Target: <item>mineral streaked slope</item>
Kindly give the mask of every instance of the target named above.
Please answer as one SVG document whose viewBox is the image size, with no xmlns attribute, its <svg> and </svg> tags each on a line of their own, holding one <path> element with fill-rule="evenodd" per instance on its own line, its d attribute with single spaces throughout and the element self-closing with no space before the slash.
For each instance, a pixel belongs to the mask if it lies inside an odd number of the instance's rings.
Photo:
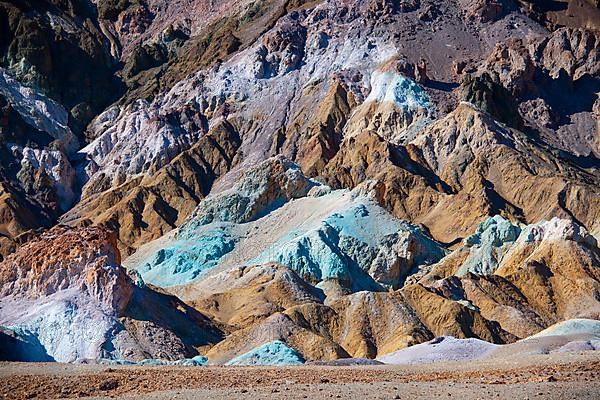
<svg viewBox="0 0 600 400">
<path fill-rule="evenodd" d="M 394 219 L 369 197 L 370 185 L 364 185 L 352 192 L 331 190 L 306 179 L 295 165 L 281 158 L 275 158 L 245 173 L 235 188 L 204 200 L 186 223 L 176 232 L 143 248 L 126 262 L 149 279 L 166 286 L 207 315 L 231 327 L 235 332 L 209 352 L 212 362 L 223 362 L 269 340 L 283 340 L 295 346 L 307 359 L 334 358 L 347 354 L 353 357 L 373 357 L 441 335 L 452 335 L 459 338 L 477 337 L 495 343 L 507 343 L 530 335 L 557 321 L 537 302 L 538 296 L 528 292 L 552 290 L 552 283 L 539 282 L 536 286 L 502 274 L 503 265 L 515 265 L 519 270 L 523 268 L 523 245 L 543 249 L 547 243 L 557 243 L 562 254 L 544 262 L 561 275 L 563 257 L 572 257 L 571 268 L 580 269 L 593 288 L 597 283 L 597 245 L 593 237 L 575 223 L 558 219 L 522 228 L 499 216 L 487 219 L 463 245 L 431 267 L 431 257 L 437 250 L 439 259 L 444 256 L 443 250 L 415 227 Z M 585 283 L 571 304 L 585 300 L 591 316 L 597 306 Z M 551 299 L 558 305 L 554 318 L 573 318 L 579 315 L 563 312 L 562 308 L 584 309 L 561 305 L 567 300 L 561 296 Z M 402 288 L 394 293 L 350 293 L 366 289 L 380 291 L 387 286 Z M 275 261 L 283 266 L 253 266 Z M 340 240 L 331 241 L 333 231 Z M 353 271 L 352 262 L 361 268 Z"/>
<path fill-rule="evenodd" d="M 463 245 L 439 263 L 432 266 L 431 271 L 419 281 L 429 287 L 438 288 L 448 296 L 470 301 L 485 317 L 495 319 L 503 328 L 521 338 L 534 334 L 542 328 L 565 319 L 580 318 L 597 318 L 600 306 L 598 302 L 600 253 L 596 239 L 583 228 L 571 221 L 555 219 L 520 228 L 499 217 L 482 222 L 476 234 L 466 239 Z M 459 275 L 459 279 L 451 275 Z"/>
<path fill-rule="evenodd" d="M 0 71 L 0 255 L 17 251 L 18 271 L 34 270 L 44 278 L 56 265 L 64 282 L 57 293 L 41 293 L 26 280 L 9 275 L 5 301 L 15 306 L 7 341 L 27 347 L 38 357 L 182 358 L 210 350 L 211 361 L 219 364 L 278 339 L 309 360 L 376 356 L 443 335 L 505 343 L 529 336 L 566 318 L 598 318 L 598 237 L 600 233 L 598 64 L 597 4 L 576 0 L 557 10 L 542 2 L 500 1 L 280 0 L 205 2 L 128 1 L 49 0 L 0 4 Z M 118 238 L 100 252 L 108 257 L 104 269 L 95 264 L 96 256 L 63 263 L 51 253 L 37 250 L 44 243 L 74 242 L 82 254 L 96 253 L 91 224 L 115 231 Z M 90 334 L 92 346 L 66 338 L 61 344 L 35 314 L 43 302 L 61 322 L 74 315 L 76 328 L 103 325 Z M 129 295 L 124 309 L 101 297 L 122 293 L 105 282 L 90 292 L 81 277 L 88 271 L 110 271 Z M 114 255 L 115 244 L 147 281 L 167 289 L 131 284 Z M 80 229 L 57 228 L 27 245 L 36 228 L 53 226 L 58 220 Z M 117 336 L 99 354 L 100 332 L 115 332 Z M 180 302 L 162 290 L 180 295 L 189 305 Z"/>
<path fill-rule="evenodd" d="M 268 284 L 267 299 L 250 294 L 256 290 L 250 274 L 238 283 L 231 279 L 239 273 L 232 272 L 216 274 L 203 281 L 203 287 L 218 293 L 193 304 L 219 321 L 235 321 L 240 329 L 209 352 L 216 363 L 270 340 L 284 340 L 294 346 L 308 359 L 339 357 L 340 352 L 323 353 L 320 346 L 331 348 L 331 339 L 352 357 L 374 357 L 442 335 L 452 335 L 459 338 L 478 337 L 490 342 L 507 343 L 530 336 L 558 320 L 572 318 L 581 315 L 595 317 L 598 304 L 592 297 L 598 283 L 597 248 L 591 236 L 571 222 L 556 220 L 520 229 L 499 217 L 483 222 L 476 235 L 465 240 L 465 247 L 488 262 L 487 267 L 474 266 L 482 275 L 460 272 L 470 265 L 470 252 L 460 248 L 435 265 L 430 273 L 421 279 L 416 275 L 399 291 L 392 293 L 359 293 L 326 300 L 324 305 L 315 300 L 315 294 L 295 295 L 297 305 L 272 300 L 282 297 L 272 295 L 275 282 Z M 544 237 L 553 244 L 554 258 L 543 261 L 558 275 L 563 275 L 559 282 L 570 281 L 563 274 L 578 271 L 580 286 L 569 286 L 572 301 L 560 294 L 567 290 L 561 286 L 554 289 L 551 283 L 521 279 L 521 275 L 505 277 L 498 266 L 512 264 L 510 254 L 522 253 L 520 234 L 529 241 L 529 249 L 536 248 L 544 255 Z M 549 299 L 555 310 L 551 319 L 539 293 L 555 289 L 557 294 Z M 443 271 L 463 276 L 441 279 L 437 275 Z M 570 267 L 563 263 L 564 257 L 572 257 Z M 527 269 L 527 262 L 518 262 L 519 269 Z M 572 254 L 587 254 L 587 258 L 573 258 Z M 197 290 L 188 292 L 188 296 L 201 296 Z M 254 267 L 248 271 L 262 271 L 262 267 Z M 574 315 L 561 310 L 578 310 Z M 575 305 L 582 302 L 588 306 L 582 308 Z M 305 289 L 296 293 L 312 293 Z M 239 313 L 232 312 L 231 303 Z M 555 236 L 543 232 L 557 232 Z M 239 319 L 247 315 L 253 318 Z M 422 283 L 411 283 L 420 279 Z"/>
<path fill-rule="evenodd" d="M 229 122 L 223 121 L 203 137 L 191 148 L 180 154 L 153 174 L 138 176 L 99 194 L 89 196 L 81 201 L 61 218 L 61 222 L 71 225 L 86 225 L 91 224 L 104 226 L 119 232 L 119 248 L 125 254 L 129 254 L 143 244 L 159 237 L 184 222 L 200 200 L 210 192 L 214 181 L 232 168 L 236 161 L 236 151 L 241 143 L 238 134 Z"/>
<path fill-rule="evenodd" d="M 175 298 L 148 288 L 137 278 L 128 276 L 126 270 L 120 266 L 120 256 L 115 246 L 115 236 L 97 228 L 70 230 L 58 227 L 29 242 L 0 264 L 1 300 L 0 323 L 19 337 L 32 338 L 25 341 L 41 346 L 46 354 L 56 361 L 71 362 L 79 360 L 106 358 L 139 360 L 145 358 L 177 359 L 197 354 L 198 349 L 218 341 L 222 333 L 211 321 Z M 35 353 L 27 359 L 38 358 Z"/>
<path fill-rule="evenodd" d="M 200 277 L 193 286 L 205 291 L 202 274 L 217 266 L 222 270 L 228 266 L 261 264 L 273 262 L 288 266 L 310 283 L 339 286 L 341 291 L 381 290 L 385 287 L 399 288 L 410 273 L 421 265 L 438 261 L 444 254 L 444 250 L 416 227 L 391 216 L 366 194 L 343 191 L 329 192 L 328 188 L 306 178 L 295 164 L 278 157 L 247 171 L 233 188 L 203 200 L 186 223 L 175 234 L 171 245 L 158 241 L 160 248 L 151 253 L 144 247 L 139 253 L 146 255 L 144 259 L 132 258 L 131 262 L 147 281 L 163 286 L 172 286 L 188 283 Z"/>
<path fill-rule="evenodd" d="M 304 11 L 281 18 L 264 37 L 261 43 L 256 43 L 225 62 L 216 72 L 200 73 L 183 80 L 167 94 L 159 96 L 151 104 L 141 105 L 140 109 L 119 111 L 119 125 L 134 126 L 133 121 L 143 115 L 156 115 L 159 119 L 172 114 L 176 117 L 169 120 L 173 132 L 183 127 L 183 139 L 194 132 L 188 131 L 177 121 L 184 107 L 191 105 L 211 126 L 224 115 L 235 121 L 242 138 L 241 152 L 246 160 L 236 167 L 241 169 L 272 154 L 281 151 L 295 159 L 312 175 L 337 152 L 341 135 L 340 126 L 349 116 L 349 109 L 368 98 L 363 108 L 367 110 L 380 105 L 374 92 L 368 97 L 375 70 L 398 54 L 389 34 L 382 35 L 381 43 L 364 43 L 366 36 L 357 35 L 357 24 L 363 20 L 375 29 L 382 30 L 374 15 L 381 12 L 388 18 L 382 21 L 398 30 L 398 35 L 404 35 L 402 21 L 407 20 L 414 9 L 395 10 L 384 7 L 378 11 L 376 6 L 359 3 L 359 13 L 345 17 L 334 12 L 332 4 L 319 4 Z M 113 176 L 111 164 L 127 175 L 160 166 L 164 161 L 144 152 L 152 148 L 139 134 L 126 134 L 113 145 L 134 149 L 135 157 L 149 162 L 121 162 L 122 150 L 111 156 L 102 146 L 94 145 L 94 158 L 100 169 L 94 173 L 88 186 L 93 192 L 104 187 L 98 180 L 109 181 L 114 178 L 121 182 L 125 179 L 120 172 Z M 448 24 L 449 36 L 465 44 L 465 52 L 474 54 L 480 51 L 476 32 L 464 33 Z M 323 130 L 307 112 L 316 103 L 328 104 L 327 96 L 337 92 L 339 107 L 324 107 Z M 398 127 L 418 118 L 413 111 L 403 116 L 403 109 L 383 100 L 382 107 L 388 107 L 386 121 L 398 120 Z M 443 74 L 451 69 L 448 59 L 436 59 L 443 51 L 431 55 L 436 57 L 432 73 Z M 331 18 L 341 21 L 340 27 L 330 27 L 315 16 L 320 12 L 332 13 Z M 344 47 L 336 40 L 329 40 L 337 34 L 350 37 L 358 44 L 351 49 Z M 383 113 L 366 111 L 366 126 L 373 128 Z M 99 118 L 92 126 L 99 127 L 98 135 L 105 138 L 110 134 L 102 125 L 103 118 Z M 296 132 L 302 132 L 305 127 L 316 134 L 313 139 L 299 137 Z M 287 89 L 301 82 L 309 81 L 300 94 Z M 449 19 L 458 23 L 463 18 L 451 10 L 444 9 Z M 529 32 L 537 32 L 535 27 L 523 19 L 522 30 Z M 417 78 L 411 70 L 411 64 L 407 63 L 402 71 L 409 78 Z M 356 51 L 358 47 L 371 56 L 368 62 L 358 61 L 366 57 Z M 423 34 L 436 36 L 444 33 L 424 29 Z M 332 76 L 339 82 L 336 90 L 330 83 Z M 176 146 L 162 151 L 168 155 L 177 150 Z M 348 124 L 358 130 L 365 122 Z M 397 74 L 397 80 L 404 80 L 411 88 L 410 81 Z M 416 113 L 429 115 L 429 111 L 421 109 Z M 335 115 L 331 120 L 327 116 L 329 109 Z M 282 110 L 279 104 L 288 104 L 287 110 Z M 363 120 L 359 111 L 354 120 Z M 502 36 L 510 36 L 510 32 L 502 30 Z M 509 9 L 513 19 L 520 17 Z M 282 133 L 278 130 L 282 124 L 286 127 Z M 438 90 L 436 96 L 447 96 Z M 505 25 L 506 21 L 500 20 L 497 25 Z"/>
<path fill-rule="evenodd" d="M 532 140 L 522 133 L 497 122 L 490 115 L 479 110 L 471 104 L 462 103 L 454 111 L 427 127 L 409 145 L 397 147 L 370 133 L 344 141 L 339 152 L 326 167 L 325 180 L 335 186 L 353 186 L 370 177 L 378 182 L 376 187 L 379 201 L 399 217 L 418 222 L 427 226 L 433 237 L 447 244 L 465 236 L 487 215 L 499 213 L 526 221 L 537 221 L 555 216 L 578 219 L 593 232 L 598 229 L 598 188 L 596 175 L 558 157 L 552 152 L 536 145 Z"/>
<path fill-rule="evenodd" d="M 195 0 L 190 7 L 201 11 L 202 19 L 184 17 L 175 3 L 166 5 L 160 2 L 116 4 L 105 2 L 98 6 L 97 22 L 88 8 L 78 4 L 66 11 L 48 1 L 49 16 L 36 19 L 45 30 L 66 28 L 69 45 L 79 45 L 90 55 L 105 60 L 109 51 L 126 64 L 122 72 L 131 89 L 123 101 L 99 114 L 85 132 L 92 141 L 81 152 L 89 160 L 77 160 L 85 184 L 80 221 L 87 219 L 120 230 L 120 249 L 128 253 L 182 222 L 193 205 L 206 194 L 206 186 L 189 188 L 189 198 L 182 205 L 160 191 L 138 193 L 139 174 L 154 174 L 225 119 L 231 122 L 240 139 L 234 171 L 214 188 L 216 192 L 231 185 L 241 170 L 279 152 L 298 162 L 309 176 L 329 176 L 343 164 L 335 163 L 324 172 L 325 165 L 338 153 L 344 136 L 364 135 L 363 128 L 396 142 L 412 139 L 436 114 L 442 116 L 455 107 L 458 95 L 451 90 L 469 73 L 495 72 L 517 101 L 520 114 L 549 145 L 579 156 L 595 154 L 594 94 L 595 34 L 581 29 L 559 29 L 551 34 L 516 7 L 506 2 L 459 2 L 455 5 L 440 1 L 399 4 L 355 0 L 340 5 L 336 2 L 238 1 L 215 5 Z M 408 178 L 394 170 L 408 190 L 386 182 L 387 190 L 403 204 L 383 202 L 398 215 L 428 225 L 440 215 L 419 209 L 443 196 L 427 187 L 445 181 L 430 175 L 429 166 L 410 163 Z M 494 199 L 472 191 L 451 198 L 446 205 L 465 222 L 451 233 L 432 231 L 437 239 L 449 242 L 468 233 L 494 205 Z M 117 222 L 95 217 L 113 206 L 109 200 L 89 207 L 91 194 L 115 196 L 115 189 L 126 201 L 115 210 Z M 69 112 L 71 100 L 49 91 L 50 96 Z M 467 218 L 465 210 L 455 210 L 466 201 L 481 212 Z M 557 101 L 567 91 L 578 103 L 568 107 Z M 85 23 L 71 21 L 74 8 L 85 11 Z M 80 29 L 92 40 L 84 45 L 76 40 Z M 36 67 L 35 51 L 21 54 Z M 354 183 L 346 178 L 338 185 L 348 187 L 363 181 L 359 176 Z M 8 14 L 17 20 L 29 18 L 14 9 Z M 16 31 L 13 51 L 25 39 Z M 546 15 L 548 10 L 535 8 L 530 16 Z M 598 229 L 574 213 L 594 233 Z M 81 114 L 87 106 L 82 103 L 73 108 Z M 524 215 L 528 223 L 540 220 L 535 216 Z M 426 187 L 421 187 L 422 174 L 428 175 Z M 99 33 L 109 39 L 98 44 Z M 161 211 L 151 216 L 153 206 Z M 97 49 L 109 42 L 111 48 Z M 556 75 L 563 68 L 567 76 Z"/>
</svg>

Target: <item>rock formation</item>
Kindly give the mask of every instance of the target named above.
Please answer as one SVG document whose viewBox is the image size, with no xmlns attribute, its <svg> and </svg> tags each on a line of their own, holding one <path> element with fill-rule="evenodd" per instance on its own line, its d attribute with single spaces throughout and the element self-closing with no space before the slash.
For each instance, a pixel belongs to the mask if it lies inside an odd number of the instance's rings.
<svg viewBox="0 0 600 400">
<path fill-rule="evenodd" d="M 558 6 L 541 1 L 476 0 L 171 0 L 24 0 L 0 5 L 0 355 L 11 359 L 160 364 L 291 364 L 352 357 L 372 359 L 445 336 L 413 351 L 434 346 L 493 348 L 477 340 L 500 345 L 524 339 L 564 320 L 600 319 L 600 254 L 600 105 L 598 1 L 568 0 Z"/>
<path fill-rule="evenodd" d="M 39 350 L 21 356 L 28 361 L 40 361 L 40 354 L 54 361 L 68 362 L 106 358 L 113 359 L 137 359 L 150 358 L 177 359 L 197 354 L 198 349 L 218 341 L 222 333 L 211 321 L 175 298 L 148 288 L 138 276 L 129 274 L 120 264 L 120 255 L 116 247 L 116 236 L 98 228 L 72 229 L 56 227 L 27 243 L 0 264 L 1 304 L 0 324 L 12 335 Z"/>
</svg>

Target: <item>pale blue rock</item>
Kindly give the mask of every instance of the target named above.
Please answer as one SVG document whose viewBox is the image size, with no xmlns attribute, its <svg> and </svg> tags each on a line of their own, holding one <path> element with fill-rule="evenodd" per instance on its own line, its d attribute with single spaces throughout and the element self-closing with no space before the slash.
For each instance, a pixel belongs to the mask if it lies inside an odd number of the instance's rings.
<svg viewBox="0 0 600 400">
<path fill-rule="evenodd" d="M 283 342 L 278 340 L 276 340 L 262 345 L 227 362 L 226 365 L 247 366 L 282 366 L 299 365 L 304 364 L 305 360 L 300 353 Z"/>
<path fill-rule="evenodd" d="M 216 266 L 221 258 L 233 250 L 237 239 L 230 234 L 228 225 L 219 225 L 195 237 L 191 236 L 186 239 L 179 239 L 171 242 L 169 246 L 158 250 L 147 259 L 138 270 L 144 282 L 163 287 L 168 287 L 191 282 L 197 279 L 206 271 Z"/>
<path fill-rule="evenodd" d="M 189 238 L 194 236 L 197 228 L 213 222 L 222 222 L 243 223 L 258 219 L 268 214 L 272 211 L 284 205 L 289 200 L 306 196 L 312 188 L 321 184 L 304 176 L 299 166 L 281 156 L 277 156 L 263 162 L 257 166 L 246 171 L 239 181 L 232 188 L 208 197 L 199 204 L 190 218 L 181 228 L 178 233 L 178 238 Z"/>
<path fill-rule="evenodd" d="M 218 265 L 220 260 L 235 248 L 238 239 L 229 232 L 233 226 L 260 218 L 281 206 L 291 199 L 306 196 L 311 189 L 320 185 L 305 177 L 297 165 L 279 156 L 268 160 L 245 172 L 243 176 L 233 188 L 208 197 L 199 204 L 191 217 L 183 224 L 167 247 L 152 252 L 137 269 L 145 282 L 162 287 L 169 287 L 193 282 L 202 276 L 202 274 Z"/>
<path fill-rule="evenodd" d="M 570 319 L 553 325 L 529 338 L 535 338 L 551 336 L 574 335 L 588 335 L 600 338 L 600 321 L 589 319 Z"/>
<path fill-rule="evenodd" d="M 423 234 L 418 227 L 395 218 L 369 198 L 357 198 L 352 206 L 345 210 L 331 214 L 315 228 L 306 228 L 300 227 L 281 238 L 250 263 L 257 264 L 275 262 L 289 267 L 312 284 L 334 280 L 353 292 L 363 290 L 377 291 L 401 286 L 408 275 L 421 265 L 437 262 L 446 255 L 444 249 Z"/>
<path fill-rule="evenodd" d="M 463 264 L 458 270 L 456 276 L 462 276 L 470 272 L 479 275 L 490 275 L 494 273 L 503 257 L 517 239 L 521 233 L 520 227 L 513 224 L 499 215 L 487 219 L 479 224 L 476 233 L 465 239 L 464 244 L 471 249 L 469 255 Z"/>
<path fill-rule="evenodd" d="M 287 266 L 312 285 L 330 283 L 344 293 L 366 290 L 382 291 L 401 287 L 408 276 L 417 272 L 421 266 L 435 263 L 446 255 L 446 250 L 422 232 L 419 227 L 394 217 L 367 194 L 360 191 L 332 190 L 305 177 L 297 166 L 281 157 L 277 157 L 249 170 L 233 189 L 217 194 L 202 201 L 190 219 L 167 241 L 150 247 L 149 255 L 136 260 L 131 267 L 139 271 L 144 281 L 162 287 L 167 287 L 191 283 L 208 275 L 208 271 L 218 266 L 257 265 L 275 263 Z"/>
<path fill-rule="evenodd" d="M 414 139 L 420 130 L 433 120 L 436 113 L 435 107 L 425 89 L 416 82 L 408 77 L 391 70 L 386 71 L 376 70 L 371 74 L 371 90 L 367 98 L 354 112 L 346 128 L 346 138 L 359 134 L 365 130 L 377 133 L 381 137 L 396 143 L 407 143 Z"/>
<path fill-rule="evenodd" d="M 390 102 L 403 109 L 405 112 L 420 109 L 427 109 L 433 107 L 428 94 L 420 85 L 411 79 L 397 73 L 388 71 L 384 72 L 376 71 L 372 77 L 372 89 L 366 101 Z"/>
</svg>

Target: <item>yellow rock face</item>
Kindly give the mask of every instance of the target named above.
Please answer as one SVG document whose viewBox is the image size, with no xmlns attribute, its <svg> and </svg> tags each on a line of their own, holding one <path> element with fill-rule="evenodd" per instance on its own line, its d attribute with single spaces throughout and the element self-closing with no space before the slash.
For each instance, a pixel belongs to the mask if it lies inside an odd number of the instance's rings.
<svg viewBox="0 0 600 400">
<path fill-rule="evenodd" d="M 597 177 L 577 168 L 543 148 L 535 146 L 523 133 L 506 127 L 467 104 L 461 104 L 456 110 L 432 124 L 407 146 L 394 146 L 374 133 L 367 131 L 343 141 L 340 151 L 324 169 L 323 178 L 334 186 L 355 186 L 368 179 L 376 180 L 375 188 L 379 202 L 399 217 L 420 223 L 428 228 L 433 237 L 444 243 L 451 243 L 473 231 L 477 224 L 488 215 L 500 214 L 524 222 L 536 222 L 545 218 L 574 216 L 593 232 L 599 228 L 600 202 L 599 182 Z"/>
</svg>

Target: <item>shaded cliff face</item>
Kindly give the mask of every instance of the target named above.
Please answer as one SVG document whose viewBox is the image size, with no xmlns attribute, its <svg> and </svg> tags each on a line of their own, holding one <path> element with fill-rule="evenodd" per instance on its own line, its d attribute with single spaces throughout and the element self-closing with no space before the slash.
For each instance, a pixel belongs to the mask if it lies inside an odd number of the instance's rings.
<svg viewBox="0 0 600 400">
<path fill-rule="evenodd" d="M 521 339 L 568 318 L 598 318 L 600 207 L 600 66 L 598 2 L 418 0 L 234 0 L 223 1 L 105 0 L 32 1 L 0 2 L 0 272 L 3 330 L 36 358 L 72 361 L 79 359 L 175 359 L 207 354 L 213 363 L 299 363 L 307 360 L 379 356 L 444 335 L 505 343 Z M 72 336 L 59 341 L 55 327 L 70 324 L 94 339 L 85 345 Z M 49 326 L 42 317 L 46 304 L 57 323 Z"/>
<path fill-rule="evenodd" d="M 25 85 L 36 87 L 61 104 L 68 111 L 71 125 L 77 132 L 82 133 L 89 121 L 101 110 L 121 95 L 123 89 L 115 76 L 116 65 L 105 45 L 105 38 L 100 29 L 94 4 L 85 0 L 59 1 L 25 1 L 3 2 L 0 6 L 0 22 L 3 27 L 3 35 L 0 43 L 1 65 Z"/>
</svg>

